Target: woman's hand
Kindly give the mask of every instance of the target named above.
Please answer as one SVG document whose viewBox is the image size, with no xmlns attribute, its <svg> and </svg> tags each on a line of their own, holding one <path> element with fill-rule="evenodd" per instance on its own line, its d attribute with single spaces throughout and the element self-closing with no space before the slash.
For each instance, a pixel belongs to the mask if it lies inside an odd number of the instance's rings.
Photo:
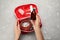
<svg viewBox="0 0 60 40">
<path fill-rule="evenodd" d="M 34 31 L 36 28 L 40 28 L 40 24 L 41 20 L 39 16 L 40 15 L 36 15 L 36 20 L 31 20 L 31 21 L 33 25 Z"/>
<path fill-rule="evenodd" d="M 40 24 L 41 21 L 39 16 L 37 14 L 36 16 L 36 20 L 33 21 L 32 19 L 31 22 L 32 22 L 35 33 L 37 40 L 44 40 L 43 36 L 41 31 Z"/>
<path fill-rule="evenodd" d="M 15 26 L 14 30 L 15 28 L 14 32 L 15 30 L 15 40 L 18 40 L 21 33 L 19 22 L 19 21 L 16 20 Z"/>
</svg>

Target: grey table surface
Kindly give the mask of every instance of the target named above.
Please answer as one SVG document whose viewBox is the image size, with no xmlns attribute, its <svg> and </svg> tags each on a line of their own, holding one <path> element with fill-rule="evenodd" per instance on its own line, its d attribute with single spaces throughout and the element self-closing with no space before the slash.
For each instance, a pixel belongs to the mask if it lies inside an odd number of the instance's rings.
<svg viewBox="0 0 60 40">
<path fill-rule="evenodd" d="M 41 17 L 41 19 L 43 26 L 42 24 L 42 29 L 43 35 L 45 40 L 60 40 L 60 0 L 33 0 L 35 1 L 31 0 L 0 0 L 0 40 L 14 40 L 14 24 L 16 19 L 14 15 L 14 9 L 18 6 L 24 4 L 28 4 L 33 3 L 37 5 L 40 17 Z M 31 34 L 21 35 L 21 40 L 36 40 L 35 34 L 33 33 L 29 33 Z"/>
</svg>

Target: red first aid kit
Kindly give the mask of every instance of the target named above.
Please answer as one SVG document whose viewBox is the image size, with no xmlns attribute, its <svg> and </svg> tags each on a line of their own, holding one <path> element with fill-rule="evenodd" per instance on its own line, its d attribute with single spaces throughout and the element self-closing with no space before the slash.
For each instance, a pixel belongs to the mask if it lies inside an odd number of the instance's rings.
<svg viewBox="0 0 60 40">
<path fill-rule="evenodd" d="M 15 15 L 16 17 L 19 21 L 20 22 L 20 28 L 21 28 L 22 32 L 31 32 L 34 31 L 32 27 L 33 26 L 32 23 L 30 22 L 30 18 L 31 18 L 31 13 L 33 11 L 34 8 L 37 15 L 38 14 L 38 9 L 37 9 L 37 6 L 35 4 L 25 4 L 25 5 L 20 5 L 20 6 L 16 7 L 14 11 L 15 11 Z M 42 24 L 40 23 L 40 27 Z M 30 25 L 26 27 L 26 25 Z M 24 27 L 22 25 L 24 25 Z M 26 23 L 25 22 L 26 22 Z M 24 23 L 25 23 L 25 24 Z"/>
<path fill-rule="evenodd" d="M 38 10 L 36 5 L 32 4 L 25 4 L 27 5 L 22 5 L 17 7 L 15 10 L 15 14 L 18 20 L 23 20 L 21 19 L 29 18 L 31 16 L 31 12 L 32 8 L 35 8 L 36 9 L 36 13 L 38 13 Z"/>
</svg>

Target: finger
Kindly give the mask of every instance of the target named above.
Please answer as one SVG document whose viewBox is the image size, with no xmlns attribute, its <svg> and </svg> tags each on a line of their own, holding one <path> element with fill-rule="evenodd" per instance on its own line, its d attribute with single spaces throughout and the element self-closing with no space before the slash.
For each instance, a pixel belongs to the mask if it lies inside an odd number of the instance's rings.
<svg viewBox="0 0 60 40">
<path fill-rule="evenodd" d="M 19 25 L 19 20 L 18 22 L 18 27 Z"/>
<path fill-rule="evenodd" d="M 38 23 L 38 16 L 36 14 L 36 20 Z"/>
<path fill-rule="evenodd" d="M 31 22 L 33 24 L 34 24 L 32 19 Z"/>
<path fill-rule="evenodd" d="M 14 29 L 16 30 L 17 28 L 17 20 L 15 21 L 15 25 Z"/>
<path fill-rule="evenodd" d="M 41 23 L 41 19 L 39 15 L 38 14 L 39 18 L 39 22 Z"/>
<path fill-rule="evenodd" d="M 40 16 L 38 15 L 39 22 L 41 22 Z"/>
<path fill-rule="evenodd" d="M 33 28 L 35 25 L 33 21 L 32 19 L 31 22 L 33 24 Z"/>
<path fill-rule="evenodd" d="M 38 15 L 37 16 L 40 20 L 40 16 Z"/>
<path fill-rule="evenodd" d="M 31 23 L 34 25 L 33 19 L 32 21 L 31 19 Z"/>
<path fill-rule="evenodd" d="M 39 23 L 41 20 L 39 15 L 38 15 L 36 15 L 36 17 Z"/>
<path fill-rule="evenodd" d="M 18 30 L 20 30 L 20 26 L 18 26 Z"/>
<path fill-rule="evenodd" d="M 18 22 L 16 19 L 15 24 L 16 27 L 18 23 Z"/>
<path fill-rule="evenodd" d="M 20 25 L 18 20 L 18 30 L 20 30 Z"/>
</svg>

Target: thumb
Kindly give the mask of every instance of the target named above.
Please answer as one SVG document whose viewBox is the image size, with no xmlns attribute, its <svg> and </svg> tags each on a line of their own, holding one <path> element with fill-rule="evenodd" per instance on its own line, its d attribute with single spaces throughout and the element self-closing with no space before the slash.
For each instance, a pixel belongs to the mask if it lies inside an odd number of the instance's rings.
<svg viewBox="0 0 60 40">
<path fill-rule="evenodd" d="M 31 22 L 33 25 L 34 26 L 35 25 L 33 20 L 31 20 Z"/>
<path fill-rule="evenodd" d="M 18 23 L 18 30 L 20 30 L 19 20 Z"/>
<path fill-rule="evenodd" d="M 31 22 L 33 24 L 34 24 L 32 19 Z"/>
</svg>

